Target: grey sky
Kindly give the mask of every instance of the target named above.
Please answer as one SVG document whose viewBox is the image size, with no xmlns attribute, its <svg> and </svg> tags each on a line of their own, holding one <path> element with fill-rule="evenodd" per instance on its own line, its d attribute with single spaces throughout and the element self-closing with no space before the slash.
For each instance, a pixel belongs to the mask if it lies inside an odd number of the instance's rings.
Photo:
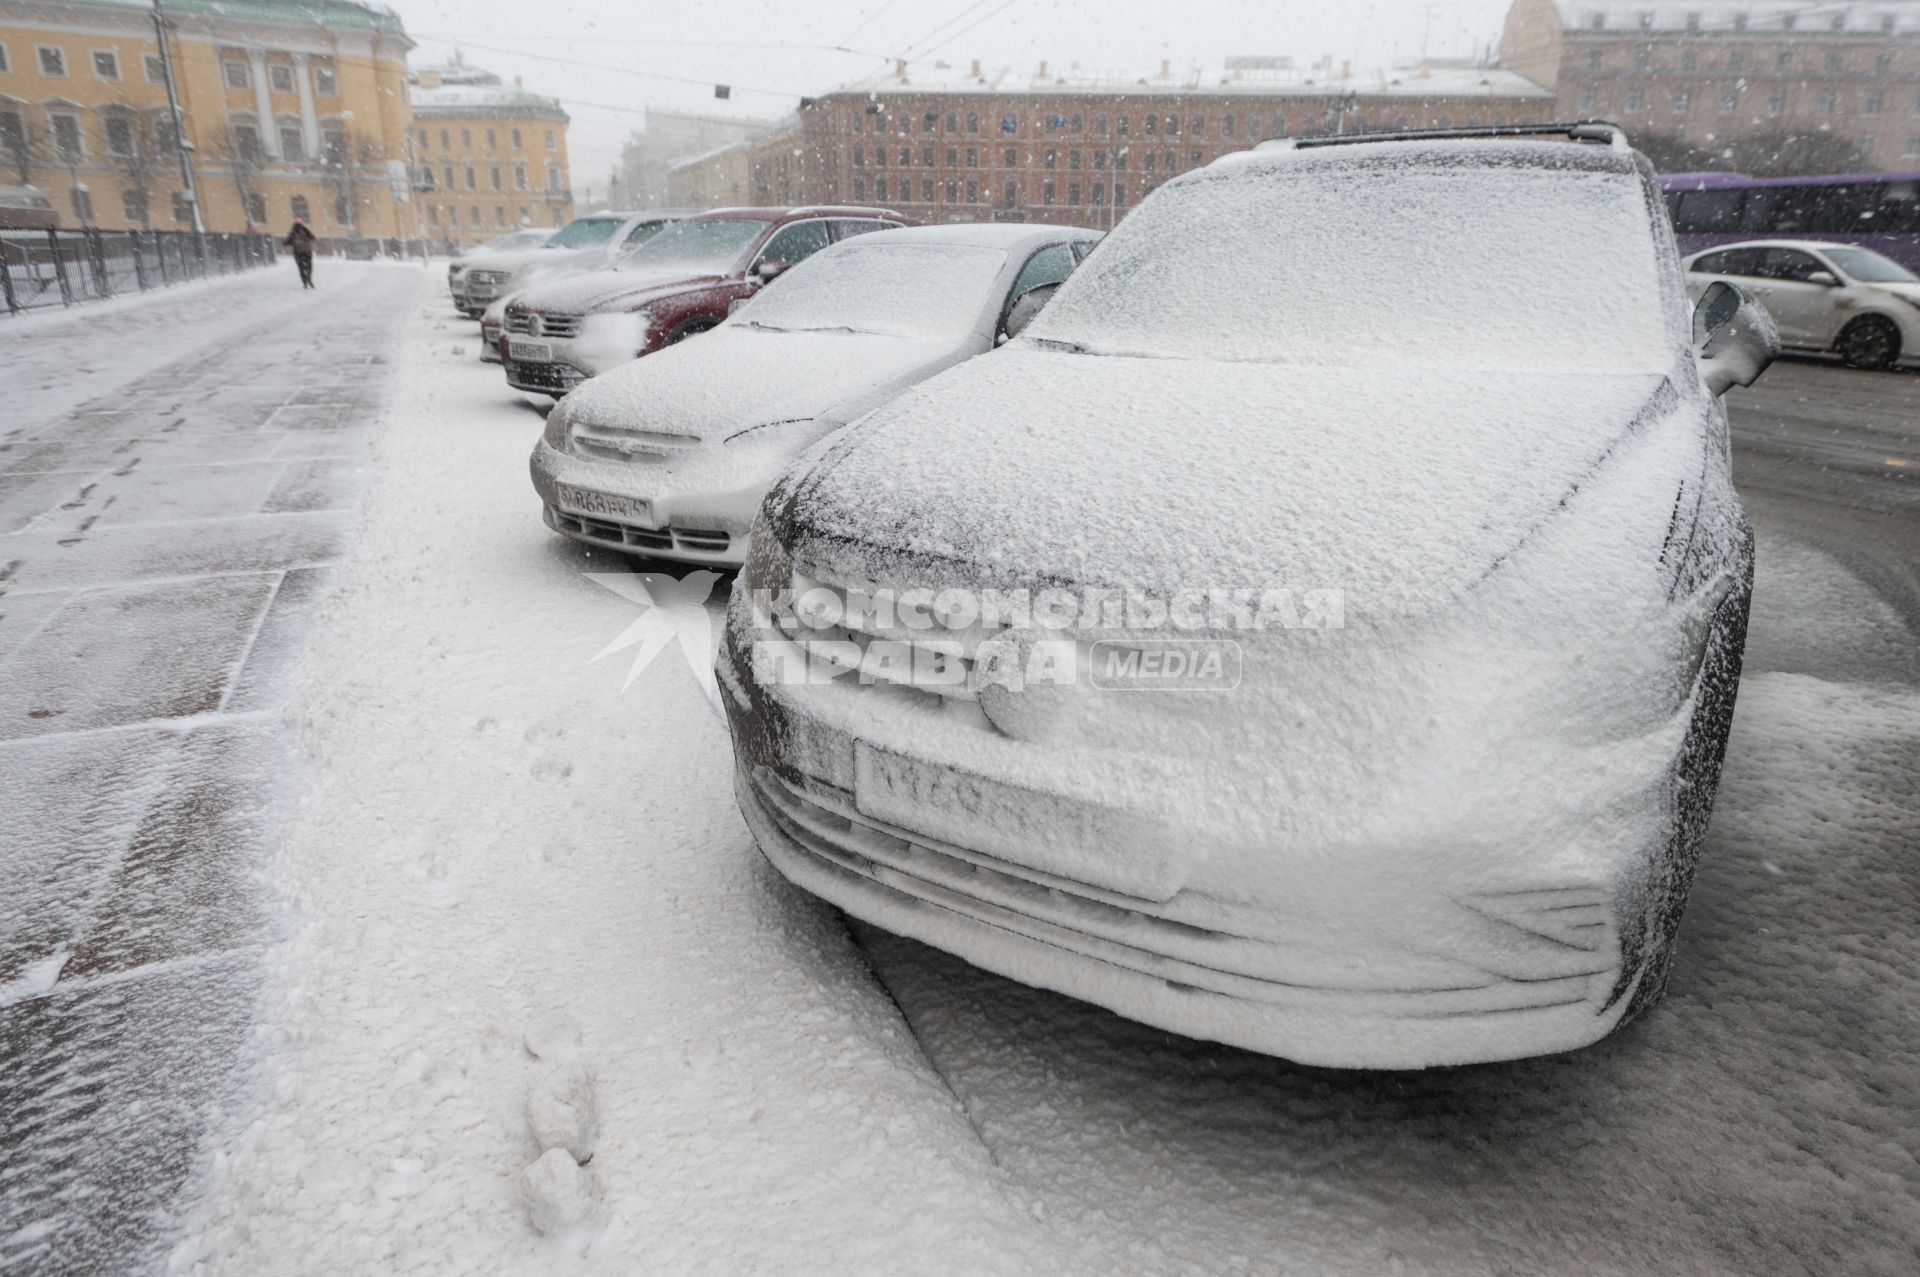
<svg viewBox="0 0 1920 1277">
<path fill-rule="evenodd" d="M 1467 54 L 1497 38 L 1506 0 L 1015 0 L 647 0 L 389 0 L 419 44 L 415 64 L 441 59 L 458 43 L 471 61 L 563 100 L 573 117 L 570 138 L 575 187 L 601 195 L 621 142 L 647 106 L 769 118 L 792 108 L 799 97 L 882 68 L 895 54 L 1032 70 L 1043 57 L 1053 65 L 1148 74 L 1166 57 L 1177 71 L 1192 65 L 1216 71 L 1227 54 L 1290 54 L 1304 63 L 1323 55 L 1353 60 L 1356 70 L 1418 57 L 1424 43 L 1433 55 Z M 695 81 L 691 84 L 577 65 L 591 63 Z M 713 83 L 735 85 L 731 101 L 714 100 Z M 854 54 L 831 52 L 836 44 L 862 51 Z"/>
</svg>

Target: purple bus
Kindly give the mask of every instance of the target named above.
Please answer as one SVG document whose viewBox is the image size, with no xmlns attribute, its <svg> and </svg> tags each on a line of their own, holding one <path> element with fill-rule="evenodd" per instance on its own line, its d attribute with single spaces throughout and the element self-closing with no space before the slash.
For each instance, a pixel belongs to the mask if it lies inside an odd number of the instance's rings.
<svg viewBox="0 0 1920 1277">
<path fill-rule="evenodd" d="M 1920 173 L 1885 173 L 1791 178 L 1755 178 L 1728 171 L 1662 175 L 1660 182 L 1682 251 L 1686 254 L 1719 244 L 1759 238 L 1790 238 L 1833 241 L 1865 246 L 1920 272 Z"/>
</svg>

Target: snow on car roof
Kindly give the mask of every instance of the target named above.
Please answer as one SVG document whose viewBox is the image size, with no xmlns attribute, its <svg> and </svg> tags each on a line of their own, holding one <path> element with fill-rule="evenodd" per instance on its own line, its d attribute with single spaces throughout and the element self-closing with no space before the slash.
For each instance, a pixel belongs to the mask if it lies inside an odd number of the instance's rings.
<svg viewBox="0 0 1920 1277">
<path fill-rule="evenodd" d="M 901 228 L 859 236 L 857 242 L 864 244 L 879 242 L 895 243 L 910 242 L 992 247 L 1010 249 L 1035 239 L 1098 239 L 1103 232 L 1077 227 L 1035 223 L 973 223 Z"/>
</svg>

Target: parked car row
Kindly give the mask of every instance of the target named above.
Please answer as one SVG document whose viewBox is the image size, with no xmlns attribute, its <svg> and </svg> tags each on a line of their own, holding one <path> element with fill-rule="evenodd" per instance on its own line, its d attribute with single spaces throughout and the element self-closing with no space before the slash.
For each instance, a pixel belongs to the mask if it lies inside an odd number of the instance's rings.
<svg viewBox="0 0 1920 1277">
<path fill-rule="evenodd" d="M 727 211 L 679 221 L 604 279 L 584 275 L 506 305 L 508 365 L 565 366 L 584 379 L 553 407 L 530 466 L 546 525 L 590 546 L 699 563 L 738 564 L 716 674 L 735 749 L 738 804 L 761 850 L 785 878 L 852 914 L 1002 973 L 1165 1028 L 1322 1065 L 1418 1068 L 1568 1050 L 1602 1038 L 1658 998 L 1711 807 L 1739 678 L 1752 575 L 1752 531 L 1731 484 L 1723 392 L 1758 378 L 1780 344 L 1767 310 L 1729 279 L 1704 281 L 1695 306 L 1650 167 L 1614 128 L 1580 124 L 1270 143 L 1165 183 L 1109 234 L 1011 224 L 839 233 L 848 210 Z M 804 255 L 776 237 L 818 223 Z M 633 270 L 651 251 L 673 269 Z"/>
</svg>

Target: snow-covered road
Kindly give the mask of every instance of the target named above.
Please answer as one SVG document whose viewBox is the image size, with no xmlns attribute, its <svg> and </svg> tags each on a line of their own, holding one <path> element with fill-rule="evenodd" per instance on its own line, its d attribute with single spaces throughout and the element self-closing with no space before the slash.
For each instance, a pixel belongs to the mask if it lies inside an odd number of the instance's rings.
<svg viewBox="0 0 1920 1277">
<path fill-rule="evenodd" d="M 1174 1038 L 843 922 L 765 868 L 734 810 L 726 733 L 675 651 L 630 676 L 631 649 L 601 655 L 639 610 L 592 575 L 628 570 L 545 532 L 524 469 L 542 417 L 474 359 L 473 325 L 453 318 L 438 278 L 373 266 L 340 272 L 319 328 L 339 350 L 391 351 L 391 394 L 366 359 L 343 384 L 381 413 L 361 525 L 345 540 L 352 466 L 327 489 L 333 590 L 318 613 L 283 716 L 280 673 L 165 728 L 106 726 L 120 701 L 95 690 L 71 698 L 91 730 L 54 736 L 21 709 L 101 662 L 116 686 L 248 685 L 251 660 L 214 655 L 250 614 L 241 603 L 175 602 L 135 629 L 173 637 L 166 659 L 135 659 L 91 622 L 61 630 L 61 617 L 208 539 L 152 529 L 117 556 L 52 560 L 69 528 L 57 502 L 9 540 L 32 548 L 0 604 L 0 761 L 31 802 L 0 813 L 0 873 L 31 872 L 32 895 L 0 904 L 0 1088 L 30 1083 L 21 1123 L 0 1094 L 0 1246 L 38 1266 L 115 1272 L 152 1258 L 170 1270 L 255 1275 L 350 1272 L 1501 1272 L 1902 1273 L 1920 1270 L 1920 950 L 1915 944 L 1920 815 L 1920 701 L 1901 617 L 1821 552 L 1763 529 L 1753 651 L 1714 825 L 1667 1003 L 1598 1049 L 1541 1061 L 1410 1075 L 1341 1074 Z M 113 865 L 174 844 L 133 833 L 183 805 L 193 830 L 245 813 L 246 839 L 193 843 L 207 877 L 132 880 L 120 915 L 103 904 Z M 225 919 L 189 961 L 146 953 L 127 975 L 75 974 L 44 959 L 117 930 L 86 918 L 156 919 L 149 933 L 197 934 L 188 918 Z M 276 333 L 277 295 L 237 280 L 221 313 L 238 329 Z M 163 1217 L 168 1195 L 111 1166 L 145 1148 L 184 1189 L 184 1221 Z M 75 449 L 94 436 L 56 377 L 35 409 Z M 281 566 L 205 571 L 221 580 L 288 572 L 297 538 L 262 525 L 250 541 Z M 157 487 L 163 499 L 244 502 L 239 477 Z M 268 844 L 278 774 L 299 778 L 285 828 Z M 0 486 L 16 482 L 18 447 L 0 425 Z M 206 379 L 229 399 L 271 383 L 248 376 Z M 174 361 L 128 359 L 126 378 L 165 378 Z M 180 773 L 152 770 L 146 739 L 165 741 Z"/>
</svg>

